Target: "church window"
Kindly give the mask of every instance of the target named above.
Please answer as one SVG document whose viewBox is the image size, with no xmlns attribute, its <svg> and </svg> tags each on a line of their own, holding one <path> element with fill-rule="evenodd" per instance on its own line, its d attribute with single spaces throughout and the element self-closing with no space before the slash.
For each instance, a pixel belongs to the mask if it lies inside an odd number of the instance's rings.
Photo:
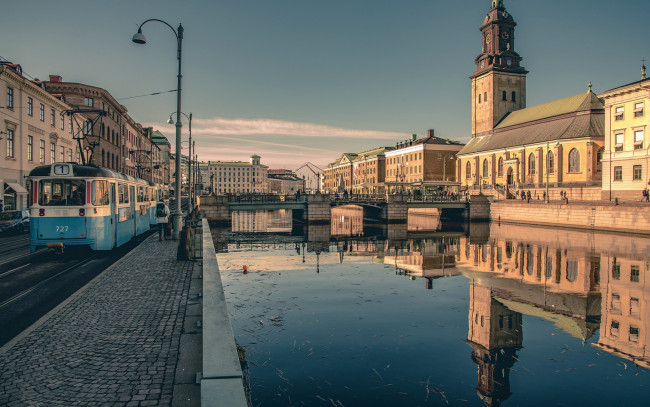
<svg viewBox="0 0 650 407">
<path fill-rule="evenodd" d="M 516 102 L 516 92 L 514 91 L 512 91 L 511 96 L 511 100 L 512 102 Z"/>
<path fill-rule="evenodd" d="M 596 172 L 598 172 L 598 173 L 602 171 L 602 160 L 604 149 L 604 147 L 601 147 L 597 152 L 596 156 L 597 158 L 597 163 Z"/>
<path fill-rule="evenodd" d="M 479 93 L 478 100 L 479 105 L 481 103 L 481 99 L 482 95 L 480 94 Z"/>
<path fill-rule="evenodd" d="M 573 148 L 569 153 L 569 161 L 568 165 L 569 165 L 568 171 L 571 172 L 580 172 L 580 155 L 579 151 L 575 148 Z"/>
<path fill-rule="evenodd" d="M 488 169 L 488 163 L 487 159 L 484 159 L 483 162 L 483 177 L 487 177 L 489 176 Z"/>
<path fill-rule="evenodd" d="M 487 97 L 487 92 L 484 92 L 484 101 L 487 102 L 488 96 Z"/>
<path fill-rule="evenodd" d="M 549 150 L 547 157 L 547 171 L 549 174 L 553 174 L 554 172 L 554 153 L 550 151 Z"/>
<path fill-rule="evenodd" d="M 536 168 L 535 164 L 536 158 L 534 153 L 530 153 L 528 162 L 529 168 L 529 175 L 533 175 L 536 174 Z"/>
<path fill-rule="evenodd" d="M 471 179 L 471 164 L 472 163 L 468 162 L 466 164 L 466 179 Z"/>
<path fill-rule="evenodd" d="M 503 176 L 503 170 L 504 162 L 503 157 L 500 157 L 498 161 L 498 175 L 499 177 Z"/>
<path fill-rule="evenodd" d="M 507 101 L 507 92 L 504 90 L 502 93 L 502 99 L 503 101 Z"/>
</svg>

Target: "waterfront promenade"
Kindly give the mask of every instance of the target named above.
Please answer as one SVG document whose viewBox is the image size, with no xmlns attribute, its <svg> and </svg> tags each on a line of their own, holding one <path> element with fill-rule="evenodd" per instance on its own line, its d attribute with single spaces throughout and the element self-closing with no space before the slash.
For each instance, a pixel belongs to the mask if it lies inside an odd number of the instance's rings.
<svg viewBox="0 0 650 407">
<path fill-rule="evenodd" d="M 201 405 L 201 390 L 195 379 L 202 368 L 201 318 L 202 266 L 200 261 L 176 261 L 176 241 L 158 241 L 157 235 L 153 235 L 24 332 L 0 349 L 0 406 L 184 406 Z"/>
</svg>

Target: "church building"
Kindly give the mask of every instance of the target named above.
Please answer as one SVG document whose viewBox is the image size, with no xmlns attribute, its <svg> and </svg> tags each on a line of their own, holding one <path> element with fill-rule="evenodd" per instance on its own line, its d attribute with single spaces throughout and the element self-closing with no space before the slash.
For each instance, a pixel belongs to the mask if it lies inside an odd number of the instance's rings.
<svg viewBox="0 0 650 407">
<path fill-rule="evenodd" d="M 513 198 L 530 190 L 533 199 L 558 199 L 563 191 L 569 199 L 600 199 L 602 174 L 601 163 L 604 141 L 604 103 L 590 89 L 586 92 L 532 107 L 526 108 L 526 77 L 528 72 L 521 64 L 522 58 L 516 51 L 515 31 L 516 23 L 505 7 L 502 0 L 491 0 L 491 8 L 480 27 L 482 43 L 481 52 L 475 60 L 476 69 L 471 77 L 472 95 L 472 139 L 458 154 L 457 178 L 470 194 L 484 193 L 499 199 Z"/>
</svg>

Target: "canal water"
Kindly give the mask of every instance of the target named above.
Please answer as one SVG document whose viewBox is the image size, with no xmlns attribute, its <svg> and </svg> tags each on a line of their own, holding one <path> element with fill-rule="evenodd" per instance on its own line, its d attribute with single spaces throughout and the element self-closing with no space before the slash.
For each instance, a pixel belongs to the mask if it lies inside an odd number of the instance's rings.
<svg viewBox="0 0 650 407">
<path fill-rule="evenodd" d="M 642 405 L 650 389 L 650 308 L 650 238 L 508 224 L 443 224 L 437 212 L 410 212 L 408 225 L 366 225 L 359 207 L 347 207 L 333 212 L 331 225 L 297 227 L 292 224 L 290 211 L 234 213 L 232 230 L 212 229 L 236 341 L 246 354 L 245 370 L 253 406 L 433 406 Z"/>
</svg>

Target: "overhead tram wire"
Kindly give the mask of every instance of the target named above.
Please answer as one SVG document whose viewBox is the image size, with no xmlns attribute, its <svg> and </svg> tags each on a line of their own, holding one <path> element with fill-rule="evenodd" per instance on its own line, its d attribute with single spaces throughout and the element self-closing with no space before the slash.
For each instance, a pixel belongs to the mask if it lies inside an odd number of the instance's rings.
<svg viewBox="0 0 650 407">
<path fill-rule="evenodd" d="M 162 94 L 167 93 L 177 92 L 177 89 L 171 89 L 173 90 L 155 92 L 153 93 L 135 96 L 127 97 L 117 99 L 115 100 L 121 101 L 119 100 L 124 100 L 143 97 L 149 96 L 153 96 Z"/>
</svg>

